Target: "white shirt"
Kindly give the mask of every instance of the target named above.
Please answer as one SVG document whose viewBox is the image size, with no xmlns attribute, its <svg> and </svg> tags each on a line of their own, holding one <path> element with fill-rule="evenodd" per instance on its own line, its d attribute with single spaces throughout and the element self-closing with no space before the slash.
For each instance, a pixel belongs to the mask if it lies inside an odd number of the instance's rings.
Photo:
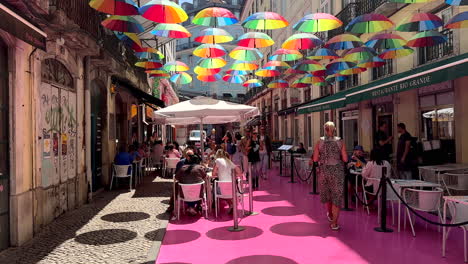
<svg viewBox="0 0 468 264">
<path fill-rule="evenodd" d="M 383 161 L 383 165 L 378 165 L 373 161 L 369 161 L 364 168 L 362 172 L 362 176 L 365 178 L 378 178 L 378 179 L 382 178 L 382 168 L 385 167 L 387 168 L 387 173 L 386 177 L 389 178 L 391 177 L 391 166 L 389 162 L 387 161 Z M 370 180 L 366 184 L 366 186 L 369 186 L 373 184 Z"/>
<path fill-rule="evenodd" d="M 218 180 L 221 181 L 232 181 L 232 170 L 235 169 L 236 165 L 234 163 L 230 162 L 223 158 L 219 158 L 215 160 L 215 162 L 218 172 Z"/>
</svg>

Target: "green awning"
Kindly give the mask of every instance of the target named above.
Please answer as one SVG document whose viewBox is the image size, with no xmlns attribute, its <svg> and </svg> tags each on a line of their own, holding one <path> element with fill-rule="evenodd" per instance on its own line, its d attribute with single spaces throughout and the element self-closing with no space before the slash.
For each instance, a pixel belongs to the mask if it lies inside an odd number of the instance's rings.
<svg viewBox="0 0 468 264">
<path fill-rule="evenodd" d="M 429 64 L 401 73 L 351 89 L 349 91 L 346 97 L 346 103 L 349 104 L 381 97 L 418 88 L 447 81 L 452 80 L 468 75 L 468 53 L 450 58 L 430 64 Z"/>
<path fill-rule="evenodd" d="M 297 113 L 298 114 L 306 114 L 315 112 L 319 112 L 332 109 L 340 108 L 345 106 L 346 104 L 346 95 L 349 91 L 343 91 L 323 98 L 310 103 L 304 106 L 298 108 Z"/>
</svg>

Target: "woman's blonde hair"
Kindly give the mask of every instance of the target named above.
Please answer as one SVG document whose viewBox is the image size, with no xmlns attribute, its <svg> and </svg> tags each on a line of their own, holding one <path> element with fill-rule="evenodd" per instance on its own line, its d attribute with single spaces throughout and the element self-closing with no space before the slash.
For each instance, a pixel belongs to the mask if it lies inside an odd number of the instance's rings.
<svg viewBox="0 0 468 264">
<path fill-rule="evenodd" d="M 331 121 L 329 121 L 325 123 L 324 126 L 324 130 L 325 132 L 330 129 L 331 130 L 334 132 L 336 128 L 334 123 Z"/>
<path fill-rule="evenodd" d="M 228 163 L 232 163 L 232 161 L 231 161 L 228 153 L 222 149 L 218 149 L 215 155 L 216 160 L 217 159 L 221 159 L 219 158 L 225 159 Z"/>
</svg>

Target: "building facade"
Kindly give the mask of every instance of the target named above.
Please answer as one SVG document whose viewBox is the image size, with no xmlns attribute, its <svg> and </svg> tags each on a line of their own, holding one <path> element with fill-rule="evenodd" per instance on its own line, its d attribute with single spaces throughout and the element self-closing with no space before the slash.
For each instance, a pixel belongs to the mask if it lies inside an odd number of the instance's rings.
<svg viewBox="0 0 468 264">
<path fill-rule="evenodd" d="M 446 43 L 427 48 L 415 48 L 412 55 L 388 61 L 385 66 L 353 76 L 347 80 L 323 87 L 315 86 L 299 89 L 267 89 L 263 87 L 247 92 L 247 103 L 265 109 L 273 108 L 267 113 L 271 118 L 272 133 L 275 140 L 294 138 L 296 144 L 303 142 L 312 152 L 314 144 L 323 133 L 323 123 L 330 120 L 336 123 L 339 136 L 343 137 L 348 150 L 359 144 L 369 151 L 373 148 L 378 125 L 386 122 L 389 126 L 389 134 L 393 136 L 393 147 L 395 152 L 398 139 L 396 129 L 398 123 L 405 123 L 410 133 L 419 139 L 424 147 L 424 152 L 435 154 L 440 153 L 437 160 L 429 160 L 429 154 L 426 162 L 468 162 L 468 143 L 462 132 L 466 131 L 468 123 L 463 117 L 467 112 L 468 93 L 465 88 L 468 45 L 466 41 L 467 29 L 439 30 L 449 39 Z M 364 0 L 350 1 L 283 1 L 247 1 L 242 14 L 243 20 L 251 13 L 271 10 L 282 14 L 292 25 L 301 19 L 304 15 L 318 11 L 333 14 L 343 21 L 345 25 L 355 17 L 367 13 L 377 13 L 384 14 L 396 23 L 417 12 L 435 13 L 446 22 L 454 15 L 468 10 L 466 7 L 446 5 L 442 0 L 421 4 L 402 5 L 385 1 Z M 291 26 L 284 30 L 273 30 L 271 34 L 276 44 L 263 52 L 271 52 L 280 47 L 285 38 L 294 33 Z M 342 33 L 345 29 L 342 28 L 319 35 L 324 41 Z M 412 38 L 413 33 L 396 32 L 406 39 Z M 359 35 L 364 42 L 374 34 Z"/>
<path fill-rule="evenodd" d="M 101 26 L 102 15 L 88 6 L 88 1 L 73 0 L 67 1 L 36 0 L 32 1 L 1 1 L 0 6 L 0 17 L 7 22 L 0 25 L 0 156 L 0 250 L 10 246 L 22 245 L 29 240 L 46 225 L 65 212 L 78 207 L 91 200 L 94 191 L 109 185 L 111 163 L 116 152 L 117 142 L 129 144 L 135 123 L 139 138 L 144 136 L 144 106 L 164 106 L 163 102 L 149 94 L 153 85 L 167 94 L 173 94 L 170 84 L 152 83 L 144 72 L 134 68 L 135 58 L 132 51 L 122 45 L 114 35 Z M 137 121 L 133 121 L 132 106 L 137 106 Z M 175 44 L 171 47 L 175 53 Z"/>
</svg>

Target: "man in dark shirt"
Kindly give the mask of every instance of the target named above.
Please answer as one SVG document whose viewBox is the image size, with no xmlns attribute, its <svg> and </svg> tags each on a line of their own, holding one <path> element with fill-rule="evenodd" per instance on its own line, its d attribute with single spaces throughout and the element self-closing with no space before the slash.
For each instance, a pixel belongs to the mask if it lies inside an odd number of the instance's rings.
<svg viewBox="0 0 468 264">
<path fill-rule="evenodd" d="M 379 129 L 376 134 L 375 142 L 375 148 L 380 149 L 383 157 L 385 161 L 386 160 L 390 162 L 390 155 L 392 152 L 392 146 L 391 142 L 394 138 L 392 136 L 388 136 L 388 124 L 384 122 L 383 122 L 379 124 Z"/>
<path fill-rule="evenodd" d="M 406 125 L 403 123 L 399 123 L 397 126 L 398 132 L 400 135 L 398 142 L 397 151 L 397 167 L 400 177 L 404 179 L 412 179 L 412 171 L 413 159 L 411 151 L 411 143 L 413 139 L 411 135 L 406 129 Z"/>
</svg>

